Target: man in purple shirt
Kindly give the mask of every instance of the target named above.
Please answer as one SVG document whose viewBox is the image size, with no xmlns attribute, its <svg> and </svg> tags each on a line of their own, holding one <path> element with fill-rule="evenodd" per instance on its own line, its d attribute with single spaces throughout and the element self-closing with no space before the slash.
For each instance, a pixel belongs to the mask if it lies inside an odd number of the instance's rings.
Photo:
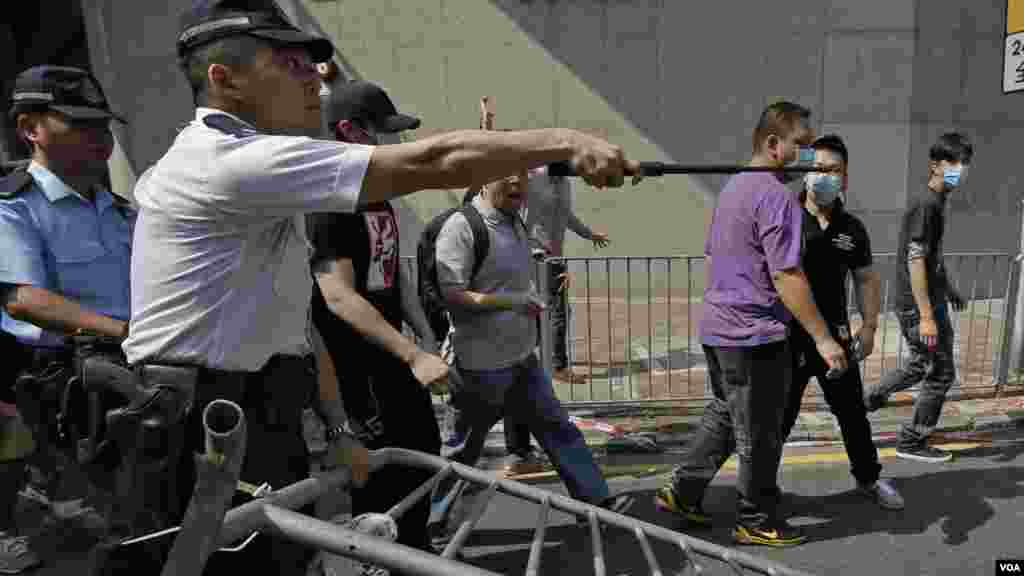
<svg viewBox="0 0 1024 576">
<path fill-rule="evenodd" d="M 738 174 L 728 182 L 719 197 L 705 247 L 707 270 L 701 337 L 715 398 L 704 411 L 701 427 L 674 471 L 672 481 L 657 492 L 655 505 L 701 526 L 711 524 L 702 507 L 703 491 L 735 449 L 739 462 L 736 539 L 739 543 L 784 546 L 802 543 L 804 536 L 778 515 L 774 488 L 782 449 L 781 429 L 786 400 L 792 376 L 786 324 L 794 315 L 811 336 L 829 367 L 842 372 L 846 367 L 845 352 L 832 338 L 816 306 L 801 267 L 802 215 L 795 193 L 784 185 L 800 176 L 776 171 Z M 781 168 L 798 160 L 813 162 L 813 130 L 809 125 L 810 111 L 794 103 L 780 102 L 766 107 L 753 133 L 753 154 L 749 166 Z"/>
</svg>

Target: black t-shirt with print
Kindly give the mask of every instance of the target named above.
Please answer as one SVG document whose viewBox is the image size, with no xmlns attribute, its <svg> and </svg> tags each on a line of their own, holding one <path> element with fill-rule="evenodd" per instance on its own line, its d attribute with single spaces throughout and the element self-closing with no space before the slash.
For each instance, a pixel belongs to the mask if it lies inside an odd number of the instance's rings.
<svg viewBox="0 0 1024 576">
<path fill-rule="evenodd" d="M 827 324 L 834 327 L 848 325 L 846 280 L 849 272 L 872 265 L 872 254 L 869 236 L 862 222 L 843 208 L 840 202 L 836 204 L 827 227 L 822 229 L 817 218 L 804 208 L 803 234 L 804 240 L 802 266 L 811 288 L 815 303 Z"/>
<path fill-rule="evenodd" d="M 399 233 L 396 216 L 389 203 L 370 205 L 356 213 L 317 213 L 306 216 L 307 233 L 313 248 L 311 267 L 315 271 L 334 260 L 351 259 L 353 267 L 356 292 L 372 304 L 395 329 L 401 331 L 403 315 L 399 277 Z M 408 373 L 408 368 L 390 353 L 369 340 L 328 309 L 318 285 L 314 285 L 312 299 L 312 320 L 323 338 L 341 379 L 345 382 L 342 392 L 348 414 L 362 421 L 371 420 L 380 408 L 373 395 L 372 382 L 375 378 L 391 378 L 401 369 Z"/>
<path fill-rule="evenodd" d="M 943 270 L 943 243 L 946 195 L 926 189 L 913 195 L 903 216 L 900 230 L 897 261 L 899 284 L 898 298 L 900 309 L 909 311 L 917 308 L 913 295 L 908 266 L 909 244 L 914 243 L 919 244 L 924 248 L 929 298 L 933 306 L 943 303 L 946 297 L 945 276 Z"/>
</svg>

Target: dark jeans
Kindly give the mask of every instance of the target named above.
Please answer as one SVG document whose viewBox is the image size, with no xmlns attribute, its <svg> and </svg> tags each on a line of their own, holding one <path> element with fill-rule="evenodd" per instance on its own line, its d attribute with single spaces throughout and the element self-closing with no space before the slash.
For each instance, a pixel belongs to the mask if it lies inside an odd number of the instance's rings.
<svg viewBox="0 0 1024 576">
<path fill-rule="evenodd" d="M 935 320 L 938 330 L 938 344 L 934 352 L 928 350 L 920 337 L 920 317 L 916 309 L 902 311 L 899 316 L 900 327 L 910 352 L 909 359 L 902 368 L 888 373 L 870 393 L 871 397 L 883 399 L 895 393 L 922 384 L 915 402 L 912 421 L 901 426 L 900 447 L 909 448 L 922 446 L 937 424 L 946 395 L 956 378 L 954 354 L 953 350 L 954 332 L 946 303 L 934 307 Z"/>
<path fill-rule="evenodd" d="M 823 392 L 830 409 L 837 419 L 851 465 L 851 473 L 860 484 L 872 484 L 878 480 L 881 469 L 876 448 L 873 441 L 863 397 L 863 385 L 858 364 L 852 361 L 847 371 L 839 378 L 831 380 L 825 378 L 829 368 L 818 352 L 812 338 L 801 327 L 792 327 L 790 341 L 793 359 L 793 380 L 783 422 L 782 439 L 784 445 L 798 417 L 804 393 L 811 377 L 815 378 Z"/>
<path fill-rule="evenodd" d="M 673 482 L 680 495 L 694 504 L 702 501 L 705 489 L 734 450 L 739 460 L 737 515 L 738 522 L 748 525 L 759 525 L 776 519 L 775 485 L 782 449 L 781 433 L 784 410 L 792 378 L 792 361 L 788 341 L 749 347 L 704 347 L 714 398 L 704 411 L 700 428 L 692 441 L 685 447 L 682 459 L 673 471 Z"/>
<path fill-rule="evenodd" d="M 460 445 L 450 447 L 449 458 L 464 465 L 475 466 L 481 455 L 488 432 L 506 412 L 513 411 L 538 440 L 566 486 L 571 497 L 596 505 L 609 496 L 609 489 L 579 429 L 569 421 L 567 413 L 555 395 L 549 376 L 541 369 L 536 355 L 532 354 L 518 364 L 504 369 L 476 371 L 460 370 L 465 387 L 457 390 L 454 400 L 459 409 L 458 416 L 463 422 L 454 428 L 468 430 Z M 447 480 L 438 485 L 434 497 L 440 519 L 449 527 L 456 527 L 475 506 L 484 487 L 475 485 L 467 490 L 465 482 Z M 462 500 L 452 508 L 451 503 L 460 495 Z"/>
<path fill-rule="evenodd" d="M 388 371 L 393 372 L 392 377 L 374 378 L 373 382 L 380 382 L 385 389 L 375 391 L 384 431 L 379 436 L 364 440 L 366 447 L 371 450 L 388 447 L 414 450 L 440 455 L 440 433 L 429 392 L 419 384 L 406 365 Z M 364 487 L 351 489 L 352 517 L 369 512 L 385 513 L 431 477 L 433 473 L 427 470 L 418 470 L 403 466 L 388 465 L 375 470 Z M 428 551 L 427 523 L 430 512 L 430 498 L 423 498 L 397 520 L 399 543 Z M 355 384 L 347 380 L 341 391 Z"/>
<path fill-rule="evenodd" d="M 547 264 L 548 276 L 549 315 L 552 332 L 552 370 L 557 371 L 568 368 L 569 364 L 567 352 L 567 324 L 568 312 L 567 291 L 559 291 L 562 280 L 558 277 L 567 272 L 567 265 L 562 261 Z M 509 453 L 523 455 L 530 453 L 530 435 L 528 427 L 521 422 L 517 422 L 515 413 L 510 416 L 506 413 L 504 431 L 506 446 Z M 540 323 L 538 319 L 538 336 L 540 333 Z"/>
</svg>

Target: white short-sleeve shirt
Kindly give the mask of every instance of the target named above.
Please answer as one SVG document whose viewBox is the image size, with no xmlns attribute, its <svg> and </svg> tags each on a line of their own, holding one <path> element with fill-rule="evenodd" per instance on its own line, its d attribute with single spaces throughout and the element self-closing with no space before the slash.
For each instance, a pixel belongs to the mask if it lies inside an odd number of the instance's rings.
<svg viewBox="0 0 1024 576">
<path fill-rule="evenodd" d="M 151 362 L 189 363 L 222 370 L 257 371 L 275 354 L 305 354 L 309 352 L 308 321 L 313 282 L 309 267 L 309 245 L 304 228 L 305 212 L 354 212 L 373 147 L 304 137 L 268 135 L 219 110 L 198 107 L 196 117 L 179 134 L 166 154 L 139 177 L 134 194 L 139 207 L 131 266 L 132 318 L 124 350 L 130 363 Z"/>
</svg>

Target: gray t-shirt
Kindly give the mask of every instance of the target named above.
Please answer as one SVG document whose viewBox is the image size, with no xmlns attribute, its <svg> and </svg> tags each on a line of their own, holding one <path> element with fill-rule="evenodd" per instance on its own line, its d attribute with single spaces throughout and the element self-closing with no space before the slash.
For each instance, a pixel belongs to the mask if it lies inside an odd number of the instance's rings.
<svg viewBox="0 0 1024 576">
<path fill-rule="evenodd" d="M 526 223 L 530 234 L 550 250 L 549 256 L 562 257 L 565 234 L 567 228 L 584 239 L 591 240 L 594 234 L 573 212 L 571 192 L 569 181 L 566 177 L 549 177 L 544 169 L 539 169 L 531 174 L 528 182 L 527 195 Z"/>
<path fill-rule="evenodd" d="M 468 222 L 461 213 L 454 213 L 442 228 L 436 240 L 436 252 L 438 279 L 441 289 L 456 288 L 482 293 L 506 293 L 525 292 L 531 289 L 532 260 L 526 232 L 518 217 L 503 214 L 478 195 L 472 202 L 481 214 L 490 234 L 490 251 L 472 283 L 468 282 L 474 265 L 473 234 Z M 537 341 L 536 320 L 522 313 L 513 311 L 469 312 L 452 308 L 451 313 L 454 331 L 452 343 L 458 365 L 466 370 L 492 370 L 510 367 L 520 362 L 532 353 Z"/>
</svg>

